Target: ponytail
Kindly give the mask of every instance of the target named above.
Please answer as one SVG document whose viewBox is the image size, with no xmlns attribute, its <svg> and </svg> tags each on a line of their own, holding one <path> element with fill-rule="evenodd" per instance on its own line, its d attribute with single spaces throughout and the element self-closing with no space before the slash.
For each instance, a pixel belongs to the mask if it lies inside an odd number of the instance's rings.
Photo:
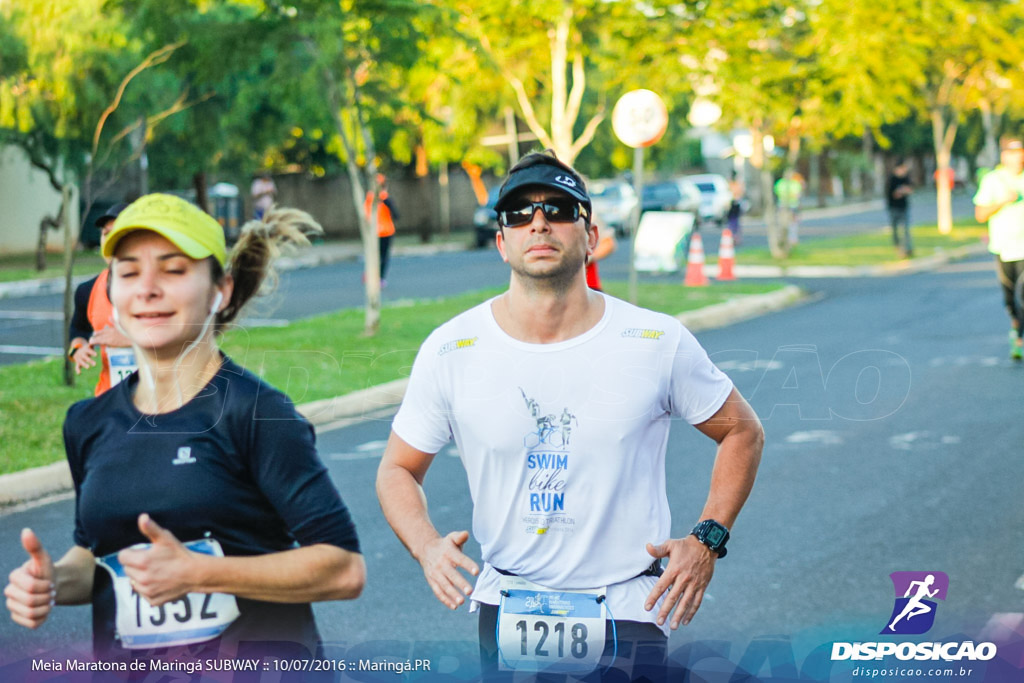
<svg viewBox="0 0 1024 683">
<path fill-rule="evenodd" d="M 302 210 L 274 206 L 260 219 L 249 221 L 242 228 L 239 239 L 229 255 L 227 269 L 235 282 L 230 302 L 217 316 L 217 329 L 236 319 L 247 302 L 265 288 L 270 290 L 277 285 L 277 274 L 272 267 L 272 263 L 281 253 L 282 247 L 310 245 L 307 234 L 322 234 L 323 229 L 314 218 Z M 214 279 L 218 281 L 223 277 L 223 273 L 214 273 Z"/>
</svg>

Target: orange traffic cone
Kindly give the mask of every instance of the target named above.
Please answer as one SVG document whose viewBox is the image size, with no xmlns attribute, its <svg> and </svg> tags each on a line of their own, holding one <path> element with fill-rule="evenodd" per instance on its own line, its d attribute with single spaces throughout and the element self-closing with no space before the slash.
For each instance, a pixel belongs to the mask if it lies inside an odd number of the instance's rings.
<svg viewBox="0 0 1024 683">
<path fill-rule="evenodd" d="M 709 284 L 703 269 L 705 258 L 701 236 L 698 232 L 692 235 L 688 256 L 687 266 L 684 283 L 685 286 L 705 286 Z"/>
<path fill-rule="evenodd" d="M 721 281 L 730 281 L 736 279 L 734 272 L 735 258 L 735 253 L 733 236 L 729 228 L 725 228 L 722 232 L 720 245 L 718 254 L 719 272 L 717 279 Z"/>
</svg>

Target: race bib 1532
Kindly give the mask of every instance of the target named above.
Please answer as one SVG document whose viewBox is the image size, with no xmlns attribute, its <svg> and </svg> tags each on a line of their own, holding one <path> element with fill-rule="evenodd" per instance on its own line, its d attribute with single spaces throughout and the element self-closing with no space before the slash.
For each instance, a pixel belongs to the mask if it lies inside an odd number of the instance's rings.
<svg viewBox="0 0 1024 683">
<path fill-rule="evenodd" d="M 124 569 L 114 553 L 97 559 L 98 564 L 108 571 L 112 577 L 116 603 L 116 631 L 122 646 L 130 649 L 167 647 L 204 642 L 220 636 L 240 614 L 234 596 L 227 594 L 190 593 L 176 600 L 154 607 L 134 590 Z M 204 539 L 183 544 L 191 551 L 223 558 L 223 550 L 215 539 Z M 132 548 L 147 548 L 150 544 L 140 544 Z"/>
</svg>

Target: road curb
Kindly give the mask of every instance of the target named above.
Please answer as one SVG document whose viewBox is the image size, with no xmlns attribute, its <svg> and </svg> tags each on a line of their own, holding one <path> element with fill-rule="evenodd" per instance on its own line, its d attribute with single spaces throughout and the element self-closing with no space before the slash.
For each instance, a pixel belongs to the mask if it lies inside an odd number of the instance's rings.
<svg viewBox="0 0 1024 683">
<path fill-rule="evenodd" d="M 787 266 L 735 265 L 734 270 L 737 277 L 753 279 L 764 278 L 846 278 L 869 277 L 887 277 L 925 272 L 949 263 L 987 252 L 987 246 L 983 243 L 979 242 L 928 256 L 872 266 Z M 711 264 L 705 269 L 710 277 L 716 277 L 717 265 Z"/>
<path fill-rule="evenodd" d="M 796 285 L 789 285 L 779 290 L 763 294 L 746 296 L 674 316 L 692 332 L 718 328 L 784 309 L 796 304 L 806 298 L 807 294 Z"/>
<path fill-rule="evenodd" d="M 39 498 L 72 488 L 73 484 L 67 460 L 48 465 L 8 474 L 0 475 L 0 506 L 6 506 Z"/>
<path fill-rule="evenodd" d="M 343 420 L 364 418 L 383 410 L 392 408 L 402 401 L 409 379 L 403 378 L 340 396 L 301 404 L 295 408 L 317 428 Z M 804 299 L 807 295 L 795 285 L 789 285 L 780 290 L 764 294 L 746 296 L 674 316 L 693 332 L 720 327 L 786 308 Z M 34 500 L 71 489 L 73 485 L 67 461 L 60 462 L 19 472 L 0 475 L 0 508 Z"/>
</svg>

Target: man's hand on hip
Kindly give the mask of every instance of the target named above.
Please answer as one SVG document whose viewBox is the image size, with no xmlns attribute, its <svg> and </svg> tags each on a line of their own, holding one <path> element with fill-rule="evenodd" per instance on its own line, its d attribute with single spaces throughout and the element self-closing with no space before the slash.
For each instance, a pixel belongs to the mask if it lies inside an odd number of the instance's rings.
<svg viewBox="0 0 1024 683">
<path fill-rule="evenodd" d="M 435 538 L 426 543 L 420 556 L 420 562 L 426 578 L 436 597 L 449 608 L 454 610 L 464 603 L 465 597 L 471 594 L 472 587 L 463 575 L 458 571 L 459 567 L 475 577 L 479 572 L 479 568 L 473 560 L 462 552 L 462 548 L 470 536 L 467 530 L 452 532 L 443 537 Z"/>
<path fill-rule="evenodd" d="M 663 625 L 671 612 L 670 628 L 674 630 L 681 624 L 688 625 L 701 605 L 705 590 L 712 577 L 717 554 L 691 535 L 681 539 L 670 539 L 657 546 L 648 543 L 646 549 L 651 556 L 659 559 L 668 557 L 669 561 L 662 576 L 658 580 L 645 602 L 645 610 L 651 611 L 664 593 L 665 598 L 658 612 L 657 623 Z"/>
</svg>

